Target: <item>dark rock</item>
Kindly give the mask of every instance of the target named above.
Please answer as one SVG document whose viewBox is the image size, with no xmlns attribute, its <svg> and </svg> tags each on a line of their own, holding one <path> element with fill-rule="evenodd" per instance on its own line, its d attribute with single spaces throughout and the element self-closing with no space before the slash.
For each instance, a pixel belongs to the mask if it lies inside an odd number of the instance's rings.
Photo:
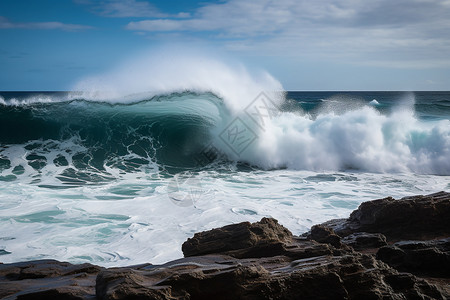
<svg viewBox="0 0 450 300">
<path fill-rule="evenodd" d="M 413 275 L 406 273 L 403 273 L 399 274 L 385 276 L 385 278 L 386 282 L 396 291 L 413 288 L 414 285 L 416 280 L 415 279 Z"/>
<path fill-rule="evenodd" d="M 8 297 L 8 299 L 92 299 L 95 294 L 95 279 L 99 271 L 103 268 L 89 264 L 74 265 L 69 263 L 52 260 L 40 260 L 35 261 L 7 264 L 0 264 L 0 298 Z"/>
<path fill-rule="evenodd" d="M 33 261 L 10 264 L 4 264 L 0 265 L 0 276 L 4 276 L 10 280 L 16 280 L 33 279 L 54 277 L 65 276 L 80 273 L 86 273 L 90 274 L 99 272 L 102 268 L 97 266 L 85 263 L 86 264 L 75 265 L 65 262 L 61 262 L 54 260 L 40 260 L 36 261 Z"/>
<path fill-rule="evenodd" d="M 422 298 L 435 299 L 445 299 L 435 287 L 411 275 L 406 277 L 378 260 L 372 256 L 355 253 L 351 255 L 337 256 L 322 256 L 292 261 L 285 257 L 249 259 L 238 259 L 227 256 L 217 256 L 211 255 L 185 258 L 160 266 L 154 266 L 137 270 L 123 269 L 111 269 L 101 272 L 97 279 L 97 299 L 255 299 L 377 299 L 381 298 L 396 299 Z"/>
<path fill-rule="evenodd" d="M 110 300 L 117 299 L 175 299 L 171 297 L 171 291 L 170 287 L 152 286 L 152 281 L 143 276 L 141 271 L 125 268 L 123 269 L 112 269 L 103 271 L 97 276 L 96 283 L 96 297 L 99 299 L 106 299 Z"/>
<path fill-rule="evenodd" d="M 401 271 L 405 271 L 420 275 L 450 278 L 450 238 L 445 239 L 430 241 L 405 241 L 396 243 L 392 245 L 380 248 L 377 253 L 377 258 L 385 262 L 391 266 Z"/>
<path fill-rule="evenodd" d="M 130 297 L 144 299 L 278 299 L 378 299 L 382 298 L 397 299 L 445 299 L 436 287 L 410 274 L 400 274 L 395 270 L 372 256 L 335 248 L 332 244 L 342 246 L 337 235 L 331 230 L 319 226 L 312 229 L 310 237 L 318 241 L 304 239 L 282 234 L 279 240 L 272 238 L 277 235 L 272 228 L 279 226 L 274 220 L 264 219 L 256 224 L 242 223 L 194 235 L 196 249 L 220 249 L 222 254 L 191 256 L 159 266 L 146 266 L 137 270 L 123 269 L 109 269 L 101 272 L 97 279 L 97 298 L 102 299 L 126 299 Z M 225 250 L 217 239 L 224 236 L 230 239 L 238 237 L 236 245 Z M 247 232 L 268 221 L 272 224 L 269 228 L 258 232 L 257 239 Z M 251 237 L 251 242 L 247 243 L 241 241 L 242 236 Z M 203 248 L 202 243 L 206 243 L 211 248 Z M 267 251 L 260 252 L 262 244 Z M 264 232 L 269 232 L 269 236 L 264 238 Z M 255 255 L 249 255 L 250 251 L 256 251 Z M 233 228 L 238 231 L 233 234 Z M 244 252 L 247 258 L 242 258 Z"/>
<path fill-rule="evenodd" d="M 339 236 L 344 237 L 356 232 L 382 233 L 390 241 L 398 241 L 404 239 L 411 239 L 424 240 L 450 236 L 450 193 L 444 192 L 440 192 L 431 195 L 406 197 L 399 200 L 396 200 L 391 197 L 362 203 L 357 210 L 353 211 L 348 219 L 331 220 L 320 225 L 333 229 Z"/>
<path fill-rule="evenodd" d="M 359 232 L 348 235 L 341 240 L 346 245 L 350 246 L 356 250 L 368 249 L 373 248 L 378 248 L 387 245 L 386 238 L 383 234 L 377 233 L 373 233 Z"/>
<path fill-rule="evenodd" d="M 283 253 L 283 245 L 292 241 L 292 233 L 283 226 L 278 224 L 277 220 L 270 218 L 263 218 L 260 222 L 252 223 L 246 222 L 230 225 L 204 232 L 196 233 L 193 238 L 188 239 L 182 246 L 182 250 L 185 257 L 192 256 L 216 253 L 230 254 L 232 256 L 241 258 L 248 257 L 256 257 L 271 256 Z M 233 251 L 235 250 L 246 250 L 244 251 Z"/>
<path fill-rule="evenodd" d="M 324 243 L 329 244 L 339 249 L 342 245 L 340 238 L 331 228 L 320 225 L 316 225 L 311 228 L 311 232 L 309 238 L 316 241 L 320 243 Z"/>
<path fill-rule="evenodd" d="M 17 300 L 81 300 L 86 299 L 86 293 L 81 289 L 77 287 L 58 287 L 56 288 L 52 288 L 39 291 L 22 294 L 17 296 Z"/>
<path fill-rule="evenodd" d="M 327 244 L 322 244 L 314 241 L 310 241 L 296 238 L 295 237 L 292 243 L 283 245 L 283 249 L 282 254 L 292 259 L 301 259 L 320 256 L 327 255 L 333 255 L 340 250 L 333 249 L 333 247 Z"/>
</svg>

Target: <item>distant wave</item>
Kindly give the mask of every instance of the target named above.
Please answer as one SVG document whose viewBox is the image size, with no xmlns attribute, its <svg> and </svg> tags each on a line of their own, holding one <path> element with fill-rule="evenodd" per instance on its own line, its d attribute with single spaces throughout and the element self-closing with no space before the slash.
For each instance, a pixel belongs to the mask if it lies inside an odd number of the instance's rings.
<svg viewBox="0 0 450 300">
<path fill-rule="evenodd" d="M 380 103 L 375 99 L 374 99 L 368 104 L 375 106 L 380 105 Z"/>
</svg>

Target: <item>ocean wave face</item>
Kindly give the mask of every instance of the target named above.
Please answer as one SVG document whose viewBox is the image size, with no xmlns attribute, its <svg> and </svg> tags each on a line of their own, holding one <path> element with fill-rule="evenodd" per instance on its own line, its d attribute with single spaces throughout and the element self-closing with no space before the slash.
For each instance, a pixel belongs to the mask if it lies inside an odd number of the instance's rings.
<svg viewBox="0 0 450 300">
<path fill-rule="evenodd" d="M 286 168 L 296 170 L 325 171 L 403 172 L 444 175 L 450 175 L 450 121 L 437 116 L 433 119 L 418 117 L 414 107 L 414 94 L 405 94 L 387 109 L 374 107 L 371 102 L 356 101 L 349 96 L 336 96 L 318 101 L 314 107 L 302 106 L 301 99 L 289 99 L 297 105 L 278 104 L 264 93 L 259 95 L 242 110 L 234 110 L 227 106 L 227 100 L 209 92 L 197 92 L 187 91 L 154 96 L 148 99 L 124 103 L 118 102 L 94 101 L 85 99 L 65 100 L 73 94 L 64 94 L 63 101 L 9 100 L 0 106 L 1 127 L 10 129 L 0 132 L 2 180 L 13 180 L 25 174 L 36 182 L 69 185 L 98 183 L 119 178 L 122 172 L 165 172 L 174 173 L 185 170 L 201 170 L 220 160 L 222 164 L 243 163 L 262 170 Z"/>
<path fill-rule="evenodd" d="M 5 166 L 9 165 L 13 176 L 17 168 L 26 171 L 30 174 L 51 174 L 64 183 L 93 183 L 114 178 L 122 171 L 127 172 L 141 171 L 151 168 L 155 171 L 173 167 L 187 168 L 195 166 L 192 162 L 194 157 L 201 149 L 205 140 L 209 139 L 209 129 L 220 120 L 221 99 L 209 93 L 200 94 L 185 92 L 154 97 L 150 99 L 128 104 L 113 104 L 80 100 L 49 103 L 39 103 L 3 106 L 0 112 L 2 123 L 13 129 L 1 132 L 0 137 L 3 146 L 2 157 Z M 12 162 L 19 163 L 12 166 Z"/>
<path fill-rule="evenodd" d="M 194 233 L 235 222 L 256 221 L 269 215 L 299 235 L 313 225 L 330 219 L 345 217 L 363 201 L 388 196 L 400 197 L 413 194 L 426 194 L 450 188 L 450 93 L 446 92 L 285 92 L 278 81 L 265 72 L 246 69 L 241 65 L 198 55 L 176 55 L 160 53 L 149 58 L 138 58 L 108 73 L 84 79 L 74 86 L 75 92 L 0 93 L 0 258 L 2 262 L 47 258 L 76 262 L 91 262 L 106 266 L 130 265 L 147 262 L 158 263 L 181 257 L 181 243 Z"/>
</svg>

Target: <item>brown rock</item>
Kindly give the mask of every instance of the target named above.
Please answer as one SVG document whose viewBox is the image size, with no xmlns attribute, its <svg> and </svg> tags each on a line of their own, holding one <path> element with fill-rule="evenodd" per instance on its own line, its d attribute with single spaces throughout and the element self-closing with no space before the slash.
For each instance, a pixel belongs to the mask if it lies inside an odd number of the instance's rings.
<svg viewBox="0 0 450 300">
<path fill-rule="evenodd" d="M 54 277 L 71 275 L 78 273 L 86 273 L 90 274 L 99 272 L 102 268 L 97 266 L 86 263 L 84 264 L 75 265 L 65 262 L 61 262 L 54 260 L 36 260 L 38 261 L 33 261 L 10 264 L 0 264 L 0 276 L 4 276 L 10 280 L 16 280 L 33 279 Z"/>
<path fill-rule="evenodd" d="M 283 226 L 278 224 L 277 220 L 270 218 L 262 218 L 260 222 L 253 223 L 245 222 L 226 226 L 195 234 L 193 238 L 188 239 L 182 246 L 182 250 L 185 257 L 216 253 L 227 253 L 235 257 L 253 257 L 274 256 L 283 252 L 283 245 L 292 241 L 292 233 Z M 246 250 L 244 251 L 230 252 L 236 250 Z"/>
<path fill-rule="evenodd" d="M 380 248 L 377 254 L 377 258 L 385 262 L 391 266 L 401 271 L 405 271 L 420 275 L 424 275 L 438 277 L 450 278 L 450 238 L 431 241 L 404 241 Z"/>
<path fill-rule="evenodd" d="M 320 243 L 324 243 L 329 244 L 337 248 L 341 248 L 342 245 L 340 237 L 337 235 L 335 233 L 331 228 L 324 226 L 320 225 L 316 225 L 311 228 L 311 230 L 309 238 L 316 241 Z"/>
<path fill-rule="evenodd" d="M 21 294 L 17 296 L 17 300 L 81 300 L 86 299 L 86 292 L 78 287 L 55 287 L 57 288 L 44 289 L 44 290 Z"/>
<path fill-rule="evenodd" d="M 171 291 L 170 287 L 154 286 L 154 282 L 150 279 L 150 280 L 143 276 L 142 271 L 135 270 L 127 268 L 123 268 L 121 269 L 111 269 L 102 271 L 97 277 L 96 282 L 96 297 L 99 299 L 111 300 L 118 299 L 176 299 L 171 297 Z"/>
<path fill-rule="evenodd" d="M 52 260 L 41 260 L 35 261 L 7 264 L 0 264 L 0 298 L 15 299 L 91 299 L 95 294 L 95 279 L 99 271 L 103 268 L 89 264 L 74 265 L 69 263 Z"/>
<path fill-rule="evenodd" d="M 348 219 L 332 220 L 321 225 L 333 229 L 339 236 L 344 237 L 356 232 L 382 233 L 390 241 L 398 241 L 404 239 L 411 239 L 424 240 L 450 236 L 450 193 L 444 192 L 440 192 L 431 195 L 406 197 L 399 200 L 396 200 L 390 197 L 382 199 L 365 202 L 361 204 L 357 210 L 353 211 Z"/>
<path fill-rule="evenodd" d="M 357 250 L 369 249 L 374 248 L 379 248 L 383 246 L 387 245 L 386 238 L 383 234 L 378 233 L 374 233 L 358 232 L 359 233 L 354 233 L 347 236 L 340 241 L 345 244 Z"/>
<path fill-rule="evenodd" d="M 138 270 L 122 269 L 111 269 L 101 272 L 97 279 L 97 299 L 248 299 L 408 299 L 413 298 L 444 299 L 440 292 L 433 286 L 411 275 L 405 276 L 369 255 L 354 253 L 350 255 L 338 256 L 321 256 L 291 261 L 288 257 L 238 259 L 227 256 L 219 256 L 211 255 L 185 258 L 160 266 L 147 267 Z"/>
</svg>

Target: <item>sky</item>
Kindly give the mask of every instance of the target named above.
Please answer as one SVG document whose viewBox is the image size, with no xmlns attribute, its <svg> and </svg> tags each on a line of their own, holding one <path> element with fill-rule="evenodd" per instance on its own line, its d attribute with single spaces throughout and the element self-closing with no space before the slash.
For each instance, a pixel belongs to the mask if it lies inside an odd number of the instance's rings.
<svg viewBox="0 0 450 300">
<path fill-rule="evenodd" d="M 214 50 L 251 68 L 264 69 L 280 81 L 286 90 L 409 90 L 450 90 L 450 0 L 344 0 L 340 1 L 324 0 L 223 0 L 217 1 L 161 0 L 155 1 L 133 0 L 0 0 L 0 90 L 69 90 L 79 79 L 104 72 L 137 53 L 172 47 Z"/>
</svg>

